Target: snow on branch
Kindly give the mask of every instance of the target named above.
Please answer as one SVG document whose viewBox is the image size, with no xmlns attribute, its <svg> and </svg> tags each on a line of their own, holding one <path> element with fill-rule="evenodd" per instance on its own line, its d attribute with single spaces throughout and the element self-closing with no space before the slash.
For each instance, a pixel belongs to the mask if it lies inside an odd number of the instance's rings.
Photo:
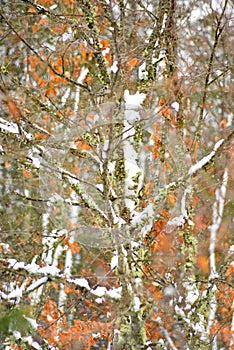
<svg viewBox="0 0 234 350">
<path fill-rule="evenodd" d="M 80 98 L 80 87 L 81 89 L 80 85 L 77 85 L 76 88 L 75 98 L 74 113 L 75 117 L 77 115 Z M 89 72 L 87 68 L 83 68 L 82 66 L 81 71 L 81 72 L 77 82 L 79 83 L 77 84 L 82 84 L 86 77 L 88 73 Z"/>
<path fill-rule="evenodd" d="M 57 276 L 60 274 L 60 270 L 57 267 L 53 266 L 47 266 L 41 267 L 37 264 L 33 263 L 29 264 L 27 264 L 24 262 L 19 262 L 15 259 L 8 259 L 9 264 L 9 268 L 10 267 L 15 270 L 22 269 L 27 271 L 31 273 L 35 273 L 53 276 Z"/>
<path fill-rule="evenodd" d="M 19 134 L 19 128 L 17 124 L 12 122 L 6 121 L 5 119 L 1 118 L 0 119 L 0 129 L 4 130 L 4 131 L 16 134 Z"/>
<path fill-rule="evenodd" d="M 39 280 L 32 282 L 28 287 L 26 280 L 19 288 L 18 286 L 14 289 L 8 294 L 0 292 L 0 297 L 6 300 L 15 299 L 19 302 L 20 298 L 26 293 L 31 293 L 46 283 L 50 277 L 56 277 L 64 279 L 65 275 L 55 266 L 48 266 L 41 267 L 37 264 L 33 263 L 27 264 L 24 262 L 20 262 L 12 258 L 13 259 L 8 259 L 9 267 L 15 270 L 24 270 L 30 273 L 44 275 L 44 277 L 39 278 Z M 104 287 L 99 286 L 94 289 L 91 288 L 88 282 L 85 278 L 78 278 L 72 279 L 66 277 L 66 281 L 69 283 L 72 283 L 82 288 L 84 288 L 92 294 L 100 298 L 108 297 L 114 299 L 120 299 L 121 297 L 122 287 L 108 289 Z"/>
<path fill-rule="evenodd" d="M 188 172 L 188 175 L 192 175 L 198 171 L 198 170 L 203 168 L 206 164 L 210 162 L 215 155 L 217 151 L 223 143 L 224 141 L 224 139 L 219 139 L 221 140 L 217 141 L 213 149 L 208 155 L 204 157 L 199 161 L 191 167 L 190 168 Z"/>
<path fill-rule="evenodd" d="M 228 179 L 228 173 L 227 169 L 225 169 L 223 177 L 223 181 L 221 187 L 218 189 L 216 189 L 215 194 L 216 200 L 213 205 L 212 225 L 210 227 L 209 225 L 210 235 L 210 245 L 209 249 L 210 255 L 210 279 L 212 279 L 216 277 L 216 273 L 215 254 L 215 248 L 216 236 L 220 226 L 223 214 L 226 191 Z"/>
<path fill-rule="evenodd" d="M 85 278 L 77 278 L 73 279 L 68 279 L 66 280 L 70 283 L 73 283 L 82 288 L 84 288 L 94 295 L 98 296 L 99 298 L 107 296 L 113 299 L 120 299 L 121 297 L 122 287 L 115 288 L 115 287 L 112 288 L 108 290 L 107 288 L 102 286 L 98 286 L 94 289 L 91 289 L 88 282 Z"/>
<path fill-rule="evenodd" d="M 215 197 L 216 199 L 213 205 L 213 209 L 212 222 L 211 226 L 209 226 L 210 234 L 210 244 L 209 248 L 210 258 L 210 272 L 209 279 L 213 284 L 213 293 L 212 297 L 210 301 L 210 309 L 207 328 L 207 334 L 209 334 L 211 327 L 214 323 L 216 311 L 218 306 L 217 301 L 216 295 L 217 287 L 212 280 L 217 277 L 216 264 L 216 258 L 215 254 L 217 233 L 220 227 L 223 215 L 224 207 L 224 203 L 225 199 L 228 180 L 228 171 L 226 168 L 223 175 L 223 180 L 220 188 L 217 188 L 215 192 Z M 216 344 L 217 340 L 215 335 L 213 342 L 214 346 L 213 350 L 217 348 L 215 344 Z"/>
</svg>

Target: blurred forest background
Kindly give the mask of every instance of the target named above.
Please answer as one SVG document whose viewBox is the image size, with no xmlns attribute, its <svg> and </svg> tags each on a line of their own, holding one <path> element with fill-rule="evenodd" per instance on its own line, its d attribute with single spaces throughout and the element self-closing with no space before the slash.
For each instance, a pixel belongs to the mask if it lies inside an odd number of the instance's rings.
<svg viewBox="0 0 234 350">
<path fill-rule="evenodd" d="M 0 274 L 0 349 L 72 349 L 149 349 L 178 349 L 201 350 L 234 349 L 233 281 L 234 271 L 234 204 L 233 200 L 234 170 L 233 128 L 234 72 L 234 6 L 232 1 L 190 0 L 90 0 L 22 0 L 12 1 L 2 0 L 0 14 L 0 102 Z"/>
</svg>

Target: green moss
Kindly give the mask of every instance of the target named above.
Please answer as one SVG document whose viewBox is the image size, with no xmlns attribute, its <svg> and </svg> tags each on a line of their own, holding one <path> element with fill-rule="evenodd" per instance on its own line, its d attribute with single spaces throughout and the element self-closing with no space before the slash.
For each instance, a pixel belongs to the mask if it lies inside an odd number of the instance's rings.
<svg viewBox="0 0 234 350">
<path fill-rule="evenodd" d="M 115 170 L 114 175 L 114 176 L 117 181 L 121 180 L 120 181 L 125 179 L 126 178 L 126 174 L 125 167 L 124 159 L 118 159 L 116 162 Z"/>
<path fill-rule="evenodd" d="M 133 137 L 133 139 L 135 143 L 135 145 L 138 151 L 139 151 L 139 147 L 141 146 L 143 136 L 142 129 L 141 127 L 137 125 L 136 127 L 135 125 L 135 133 Z"/>
<path fill-rule="evenodd" d="M 0 74 L 7 75 L 9 72 L 8 67 L 10 66 L 6 65 L 8 66 L 4 65 L 0 65 Z"/>
</svg>

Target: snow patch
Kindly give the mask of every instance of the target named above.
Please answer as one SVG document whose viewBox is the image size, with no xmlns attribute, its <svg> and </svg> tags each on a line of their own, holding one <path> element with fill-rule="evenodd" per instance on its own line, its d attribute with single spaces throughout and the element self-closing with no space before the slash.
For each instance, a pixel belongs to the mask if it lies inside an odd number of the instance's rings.
<svg viewBox="0 0 234 350">
<path fill-rule="evenodd" d="M 141 303 L 139 297 L 135 296 L 134 295 L 133 304 L 133 308 L 135 312 L 137 312 L 141 309 L 140 308 Z"/>
<path fill-rule="evenodd" d="M 84 278 L 78 278 L 74 279 L 68 279 L 68 281 L 74 283 L 79 286 L 82 287 L 87 288 L 85 289 L 90 290 L 90 287 L 88 281 Z"/>
<path fill-rule="evenodd" d="M 131 95 L 129 92 L 129 90 L 125 90 L 124 93 L 124 97 L 126 104 L 132 105 L 139 106 L 142 104 L 146 96 L 146 94 L 137 92 L 136 94 Z"/>
<path fill-rule="evenodd" d="M 116 252 L 112 257 L 111 262 L 111 264 L 110 265 L 112 270 L 116 268 L 118 265 L 118 256 Z"/>
<path fill-rule="evenodd" d="M 118 62 L 116 61 L 114 61 L 112 67 L 111 65 L 111 70 L 114 74 L 117 73 L 118 69 Z"/>
<path fill-rule="evenodd" d="M 172 108 L 177 112 L 179 112 L 179 109 L 180 107 L 178 102 L 173 102 L 171 105 Z"/>
</svg>

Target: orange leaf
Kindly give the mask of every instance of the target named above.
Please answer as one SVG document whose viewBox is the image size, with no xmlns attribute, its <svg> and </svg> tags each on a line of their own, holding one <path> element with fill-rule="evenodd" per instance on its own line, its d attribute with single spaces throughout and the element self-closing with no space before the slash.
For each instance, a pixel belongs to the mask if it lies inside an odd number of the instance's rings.
<svg viewBox="0 0 234 350">
<path fill-rule="evenodd" d="M 151 251 L 154 252 L 159 251 L 163 253 L 167 253 L 168 251 L 173 249 L 173 247 L 169 240 L 165 234 L 160 232 L 157 236 L 157 239 L 152 242 L 151 247 Z"/>
<path fill-rule="evenodd" d="M 33 34 L 34 33 L 38 31 L 40 27 L 38 24 L 36 24 L 31 27 L 32 29 Z"/>
<path fill-rule="evenodd" d="M 172 249 L 173 247 L 172 245 L 165 234 L 161 233 L 159 233 L 158 238 L 157 236 L 158 240 L 159 250 L 164 253 L 165 253 Z"/>
<path fill-rule="evenodd" d="M 172 171 L 173 173 L 173 168 L 172 167 L 168 161 L 165 161 L 165 167 L 167 167 L 171 173 Z M 165 169 L 166 171 L 166 168 Z"/>
<path fill-rule="evenodd" d="M 151 194 L 149 193 L 152 193 L 154 186 L 154 184 L 152 183 L 149 183 L 145 184 L 145 195 L 147 196 Z"/>
<path fill-rule="evenodd" d="M 71 249 L 72 254 L 74 254 L 80 252 L 80 248 L 78 244 L 76 243 L 78 242 L 72 242 L 70 241 L 70 237 L 68 234 L 63 240 L 64 246 L 65 244 L 70 251 Z"/>
<path fill-rule="evenodd" d="M 159 242 L 155 240 L 154 240 L 151 245 L 151 251 L 154 252 L 158 251 L 159 247 Z"/>
<path fill-rule="evenodd" d="M 158 104 L 160 107 L 164 105 L 165 103 L 165 99 L 164 98 L 160 98 L 159 102 L 158 103 Z"/>
<path fill-rule="evenodd" d="M 139 65 L 140 64 L 140 60 L 134 57 L 135 58 L 130 58 L 127 64 L 127 69 L 130 71 L 135 67 Z"/>
<path fill-rule="evenodd" d="M 169 197 L 167 199 L 170 205 L 173 206 L 175 205 L 176 198 L 175 194 L 171 194 L 167 196 Z"/>
<path fill-rule="evenodd" d="M 171 113 L 169 108 L 165 107 L 167 108 L 163 108 L 162 113 L 163 117 L 168 118 L 169 118 Z"/>
<path fill-rule="evenodd" d="M 197 261 L 199 266 L 204 273 L 209 273 L 209 260 L 207 256 L 205 256 L 201 255 L 197 257 Z"/>
<path fill-rule="evenodd" d="M 227 270 L 226 272 L 226 276 L 229 277 L 233 272 L 234 274 L 234 265 L 230 265 Z"/>
<path fill-rule="evenodd" d="M 72 188 L 70 187 L 68 187 L 66 192 L 67 192 L 68 195 L 71 195 L 72 193 Z"/>
<path fill-rule="evenodd" d="M 88 84 L 90 84 L 92 82 L 92 78 L 89 74 L 86 78 L 85 82 Z"/>
<path fill-rule="evenodd" d="M 21 113 L 18 107 L 14 101 L 12 100 L 7 100 L 7 105 L 9 112 L 12 116 L 14 120 L 14 121 L 18 122 L 19 121 L 21 117 Z"/>
<path fill-rule="evenodd" d="M 80 252 L 80 248 L 78 244 L 76 243 L 78 242 L 73 242 L 69 244 L 69 249 L 71 250 L 72 254 L 79 253 Z"/>
<path fill-rule="evenodd" d="M 57 282 L 53 282 L 52 280 L 51 284 L 55 290 L 58 290 L 58 283 Z"/>
<path fill-rule="evenodd" d="M 11 164 L 7 161 L 5 161 L 5 167 L 6 169 L 11 167 Z"/>
<path fill-rule="evenodd" d="M 109 40 L 105 39 L 101 39 L 103 40 L 100 40 L 100 42 L 103 48 L 105 48 L 109 46 Z"/>
<path fill-rule="evenodd" d="M 222 119 L 222 120 L 219 125 L 220 127 L 225 129 L 227 124 L 227 120 L 226 119 Z"/>
<path fill-rule="evenodd" d="M 82 140 L 78 140 L 75 142 L 76 148 L 78 151 L 85 151 L 90 150 L 91 147 L 88 145 L 88 143 Z"/>
<path fill-rule="evenodd" d="M 28 12 L 29 13 L 36 12 L 36 9 L 32 7 L 29 7 Z"/>
<path fill-rule="evenodd" d="M 36 132 L 35 134 L 35 138 L 38 139 L 45 139 L 48 137 L 46 135 L 39 132 Z"/>
<path fill-rule="evenodd" d="M 165 220 L 160 220 L 162 219 L 158 220 L 157 220 L 154 225 L 154 235 L 157 236 L 164 228 L 166 223 Z"/>
<path fill-rule="evenodd" d="M 195 208 L 198 204 L 200 199 L 198 195 L 194 195 L 194 196 L 192 204 L 193 208 Z"/>
<path fill-rule="evenodd" d="M 68 235 L 67 234 L 63 240 L 64 245 L 68 245 L 69 244 L 70 236 Z"/>
<path fill-rule="evenodd" d="M 23 169 L 22 172 L 25 178 L 27 178 L 27 179 L 31 177 L 31 175 L 30 171 L 26 170 L 28 169 Z"/>
<path fill-rule="evenodd" d="M 66 285 L 64 285 L 64 291 L 67 295 L 68 294 L 76 293 L 76 290 L 75 289 L 70 287 Z"/>
<path fill-rule="evenodd" d="M 47 85 L 47 81 L 46 81 L 41 78 L 39 78 L 38 81 L 38 86 L 41 87 L 45 87 Z"/>
<path fill-rule="evenodd" d="M 166 218 L 169 218 L 170 216 L 170 214 L 164 209 L 163 209 L 161 214 Z"/>
<path fill-rule="evenodd" d="M 153 295 L 154 293 L 154 298 L 157 300 L 161 300 L 163 296 L 162 295 L 162 291 L 158 288 L 155 289 Z"/>
</svg>

